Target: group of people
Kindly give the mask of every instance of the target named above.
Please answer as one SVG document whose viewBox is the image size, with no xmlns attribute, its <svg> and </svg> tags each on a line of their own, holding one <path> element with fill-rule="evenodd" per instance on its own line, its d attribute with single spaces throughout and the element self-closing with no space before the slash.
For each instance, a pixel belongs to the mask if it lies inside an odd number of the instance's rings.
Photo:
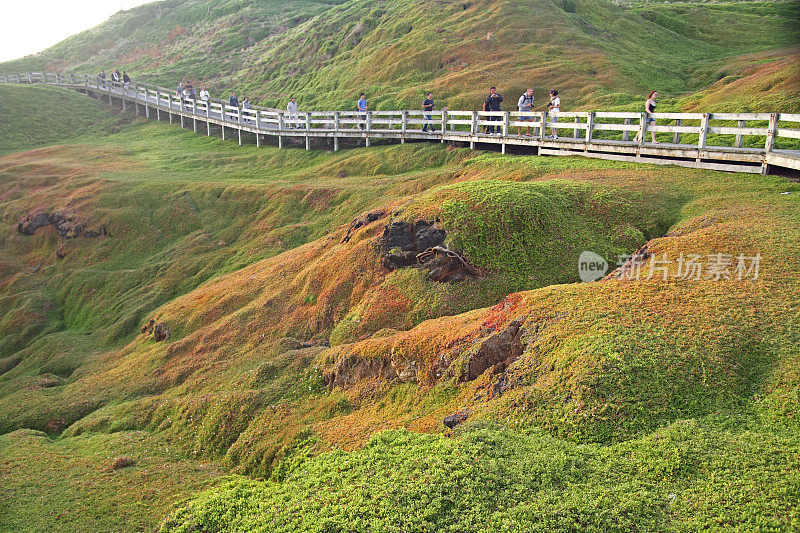
<svg viewBox="0 0 800 533">
<path fill-rule="evenodd" d="M 532 122 L 534 118 L 534 89 L 528 88 L 517 100 L 518 122 Z M 542 107 L 547 109 L 551 123 L 551 134 L 548 138 L 558 138 L 556 125 L 561 106 L 561 101 L 558 91 L 554 89 L 549 91 L 549 101 Z M 432 113 L 436 108 L 433 92 L 428 92 L 422 102 L 424 121 L 422 132 L 435 132 Z M 190 83 L 180 82 L 175 90 L 179 97 L 194 100 L 198 98 L 205 102 L 210 102 L 210 93 L 204 86 L 198 94 Z M 495 87 L 491 87 L 488 95 L 483 102 L 483 111 L 502 111 L 501 104 L 504 100 Z M 657 91 L 651 91 L 645 104 L 645 118 L 646 126 L 655 125 L 655 120 L 652 116 L 656 105 Z M 287 104 L 288 126 L 292 127 L 299 123 L 299 111 L 296 99 L 293 95 Z M 241 104 L 235 92 L 231 92 L 228 102 L 229 106 L 250 110 L 251 104 L 248 97 L 244 97 Z M 122 83 L 127 86 L 131 82 L 130 78 L 125 72 L 114 69 L 111 75 L 113 81 Z M 356 104 L 356 112 L 365 113 L 368 109 L 366 95 L 362 91 Z M 487 125 L 484 130 L 486 134 L 502 134 L 502 126 Z M 105 86 L 106 74 L 102 69 L 99 75 L 101 82 Z M 500 121 L 501 116 L 489 116 L 488 121 Z M 522 126 L 518 125 L 518 135 L 522 137 Z M 652 140 L 656 144 L 655 132 L 651 130 Z M 525 135 L 530 136 L 530 126 L 527 126 Z M 641 132 L 639 132 L 634 141 L 639 143 Z M 358 122 L 359 128 L 364 129 L 364 122 Z"/>
<path fill-rule="evenodd" d="M 131 79 L 127 73 L 123 69 L 120 73 L 120 70 L 115 68 L 111 73 L 111 81 L 124 84 L 125 89 L 131 83 Z M 102 68 L 98 76 L 102 85 L 105 86 L 106 84 L 107 75 Z"/>
<path fill-rule="evenodd" d="M 530 88 L 518 98 L 517 106 L 520 113 L 531 113 L 531 115 L 522 114 L 519 118 L 519 122 L 533 122 L 533 106 L 534 98 L 533 89 Z M 422 108 L 424 120 L 422 131 L 427 132 L 435 132 L 435 127 L 433 122 L 432 113 L 436 108 L 433 92 L 428 92 L 422 103 Z M 496 87 L 491 87 L 489 94 L 483 102 L 483 111 L 502 111 L 501 104 L 504 98 L 497 92 Z M 557 115 L 560 110 L 561 101 L 557 90 L 550 90 L 550 98 L 546 106 L 551 116 L 552 123 L 557 123 Z M 367 112 L 367 104 L 364 93 L 360 93 L 356 106 L 356 112 Z M 486 134 L 502 134 L 502 126 L 487 125 L 484 130 Z M 497 116 L 489 116 L 488 121 L 499 121 L 501 117 Z M 557 138 L 557 131 L 553 126 L 551 138 Z M 522 127 L 518 126 L 518 135 L 522 135 Z M 530 135 L 530 125 L 526 129 L 526 135 Z"/>
<path fill-rule="evenodd" d="M 186 83 L 180 82 L 176 89 L 176 95 L 183 98 L 194 100 L 198 98 L 202 101 L 206 102 L 210 101 L 210 94 L 204 86 L 198 95 L 191 83 Z"/>
<path fill-rule="evenodd" d="M 522 114 L 518 117 L 518 122 L 532 122 L 534 109 L 534 89 L 528 88 L 519 98 L 517 102 L 518 112 Z M 554 89 L 549 91 L 549 100 L 545 106 L 550 115 L 552 124 L 557 123 L 561 105 L 561 101 L 558 91 Z M 491 87 L 490 91 L 483 104 L 483 110 L 495 112 L 502 110 L 501 105 L 503 101 L 503 97 L 497 92 L 496 87 Z M 490 134 L 502 134 L 502 127 L 490 125 L 485 127 L 485 133 Z M 551 138 L 558 138 L 557 129 L 551 126 Z M 489 116 L 488 121 L 499 121 L 501 117 L 497 116 Z M 522 126 L 518 125 L 518 135 L 522 137 Z M 527 126 L 525 135 L 530 135 L 530 126 Z"/>
</svg>

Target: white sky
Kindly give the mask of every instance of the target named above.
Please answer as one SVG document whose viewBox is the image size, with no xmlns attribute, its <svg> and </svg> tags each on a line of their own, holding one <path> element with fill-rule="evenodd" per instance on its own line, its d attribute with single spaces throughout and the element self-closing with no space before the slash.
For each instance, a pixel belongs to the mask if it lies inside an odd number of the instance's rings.
<svg viewBox="0 0 800 533">
<path fill-rule="evenodd" d="M 38 52 L 78 32 L 96 26 L 118 11 L 147 3 L 154 0 L 0 0 L 0 19 L 3 23 L 0 32 L 0 61 L 10 60 Z"/>
</svg>

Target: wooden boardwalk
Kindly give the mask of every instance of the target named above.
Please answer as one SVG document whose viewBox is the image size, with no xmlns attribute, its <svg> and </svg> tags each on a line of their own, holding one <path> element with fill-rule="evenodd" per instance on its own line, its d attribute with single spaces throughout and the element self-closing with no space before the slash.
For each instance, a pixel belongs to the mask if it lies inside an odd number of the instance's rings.
<svg viewBox="0 0 800 533">
<path fill-rule="evenodd" d="M 259 108 L 243 109 L 217 102 L 185 99 L 164 88 L 138 83 L 125 85 L 93 76 L 29 73 L 0 76 L 0 83 L 35 83 L 68 87 L 153 119 L 174 121 L 210 136 L 219 131 L 223 139 L 233 134 L 241 145 L 250 136 L 259 147 L 265 138 L 275 138 L 280 148 L 292 140 L 310 150 L 313 144 L 321 142 L 337 151 L 344 142 L 367 145 L 378 140 L 446 142 L 477 147 L 498 146 L 503 153 L 511 146 L 528 147 L 541 156 L 578 156 L 739 172 L 766 173 L 777 168 L 800 170 L 800 150 L 794 149 L 800 136 L 800 114 L 774 113 L 654 113 L 656 126 L 646 126 L 644 113 L 591 111 L 587 112 L 559 112 L 556 116 L 545 112 L 524 113 L 515 111 L 485 112 L 450 110 L 427 112 L 415 110 L 353 112 L 349 111 L 318 111 L 289 114 L 283 111 Z M 652 130 L 666 143 L 645 142 Z M 531 135 L 517 135 L 518 128 L 530 129 Z M 421 131 L 426 123 L 436 131 Z M 485 133 L 491 126 L 497 133 Z"/>
</svg>

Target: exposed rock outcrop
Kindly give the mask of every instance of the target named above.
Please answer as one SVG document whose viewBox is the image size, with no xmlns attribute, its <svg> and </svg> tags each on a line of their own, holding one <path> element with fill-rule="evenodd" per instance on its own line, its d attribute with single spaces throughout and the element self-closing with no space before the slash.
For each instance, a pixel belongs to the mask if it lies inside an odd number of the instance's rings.
<svg viewBox="0 0 800 533">
<path fill-rule="evenodd" d="M 167 338 L 170 332 L 166 325 L 161 322 L 157 322 L 156 323 L 154 319 L 150 319 L 141 329 L 141 334 L 148 335 L 152 334 L 155 341 L 160 342 Z"/>
<path fill-rule="evenodd" d="M 79 219 L 73 214 L 69 214 L 61 212 L 55 212 L 49 213 L 43 210 L 36 210 L 26 214 L 18 220 L 18 225 L 17 229 L 19 233 L 27 235 L 32 235 L 41 227 L 49 225 L 53 225 L 55 229 L 63 239 L 68 239 L 80 237 L 90 238 L 94 238 L 102 236 L 107 236 L 107 231 L 104 225 L 96 229 L 87 229 L 87 223 Z"/>
<path fill-rule="evenodd" d="M 323 380 L 329 388 L 340 387 L 346 389 L 351 387 L 360 382 L 374 379 L 387 380 L 395 379 L 397 375 L 390 361 L 383 358 L 373 358 L 367 359 L 356 356 L 350 356 L 344 358 L 337 362 L 331 370 L 323 375 Z"/>
<path fill-rule="evenodd" d="M 153 330 L 153 337 L 156 342 L 161 342 L 169 336 L 169 330 L 164 324 L 159 322 L 154 325 Z"/>
<path fill-rule="evenodd" d="M 509 323 L 504 330 L 482 341 L 478 347 L 469 356 L 465 367 L 458 381 L 465 382 L 474 380 L 491 367 L 496 366 L 495 373 L 502 372 L 523 353 L 524 349 L 521 339 L 523 333 L 522 324 L 522 319 L 518 319 Z"/>
<path fill-rule="evenodd" d="M 471 411 L 467 409 L 450 415 L 443 419 L 443 423 L 447 428 L 451 429 L 467 420 L 468 417 L 471 413 Z"/>
<path fill-rule="evenodd" d="M 28 213 L 18 220 L 18 232 L 27 235 L 33 235 L 38 228 L 51 224 L 50 215 L 43 211 L 40 210 Z"/>
<path fill-rule="evenodd" d="M 384 232 L 382 244 L 384 252 L 383 257 L 384 266 L 390 270 L 419 265 L 429 270 L 428 279 L 441 282 L 460 281 L 469 276 L 474 276 L 476 272 L 459 253 L 446 247 L 444 243 L 447 235 L 445 230 L 437 227 L 436 221 L 426 221 L 422 220 L 414 223 L 397 221 L 387 226 Z"/>
<path fill-rule="evenodd" d="M 387 211 L 383 208 L 367 213 L 355 219 L 350 225 L 345 236 L 341 242 L 344 243 L 349 242 L 352 236 L 353 232 L 362 227 L 372 223 L 387 215 Z"/>
</svg>

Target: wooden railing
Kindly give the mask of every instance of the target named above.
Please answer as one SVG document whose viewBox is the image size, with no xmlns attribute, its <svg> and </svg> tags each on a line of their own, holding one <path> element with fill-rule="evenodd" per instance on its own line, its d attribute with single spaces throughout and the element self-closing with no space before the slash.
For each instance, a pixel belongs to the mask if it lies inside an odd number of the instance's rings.
<svg viewBox="0 0 800 533">
<path fill-rule="evenodd" d="M 352 111 L 306 111 L 295 114 L 253 106 L 248 109 L 230 106 L 223 102 L 194 100 L 179 96 L 165 88 L 142 83 L 125 84 L 94 76 L 70 74 L 27 73 L 0 76 L 0 83 L 28 83 L 66 86 L 97 94 L 143 104 L 148 118 L 151 107 L 160 119 L 160 111 L 183 118 L 206 121 L 209 135 L 211 123 L 238 129 L 241 143 L 241 131 L 260 134 L 276 136 L 281 147 L 284 137 L 305 137 L 308 149 L 312 137 L 333 138 L 337 150 L 339 137 L 364 138 L 368 146 L 371 139 L 422 139 L 469 143 L 474 148 L 476 143 L 500 144 L 504 153 L 507 145 L 536 146 L 543 155 L 583 155 L 612 159 L 633 160 L 669 158 L 668 163 L 715 168 L 723 170 L 766 171 L 770 154 L 779 150 L 781 160 L 789 157 L 791 168 L 797 168 L 792 161 L 800 144 L 800 114 L 778 113 L 652 113 L 657 124 L 648 126 L 646 113 L 590 111 L 569 111 L 553 114 L 546 112 L 436 110 L 432 111 L 408 110 L 356 112 Z M 652 131 L 661 139 L 661 143 L 647 142 Z M 530 131 L 531 135 L 518 135 L 520 129 Z M 435 133 L 421 131 L 427 124 Z"/>
</svg>

